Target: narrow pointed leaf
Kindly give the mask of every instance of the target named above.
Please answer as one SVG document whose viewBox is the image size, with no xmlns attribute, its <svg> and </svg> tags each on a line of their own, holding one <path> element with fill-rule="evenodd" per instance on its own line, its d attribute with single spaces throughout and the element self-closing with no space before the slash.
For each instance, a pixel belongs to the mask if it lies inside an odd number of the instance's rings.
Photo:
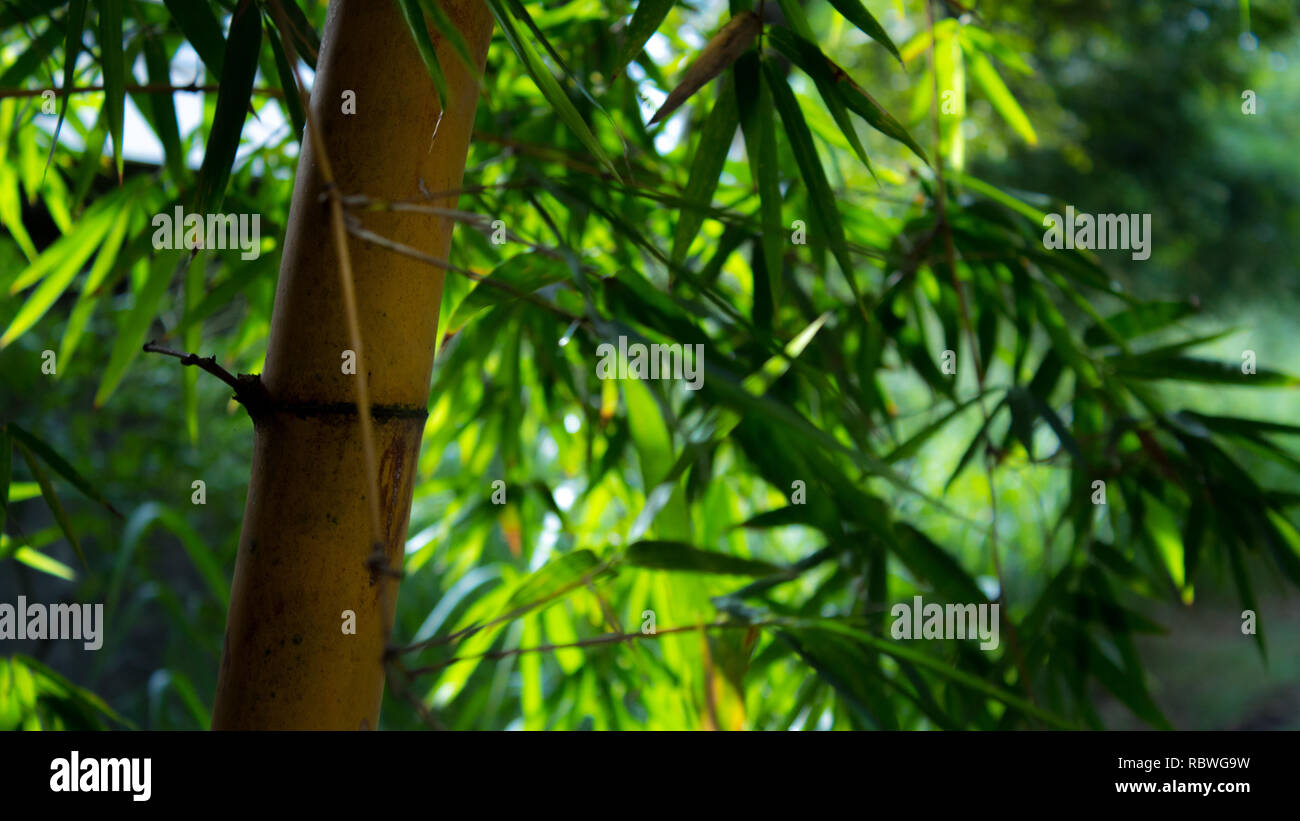
<svg viewBox="0 0 1300 821">
<path fill-rule="evenodd" d="M 225 53 L 218 99 L 203 162 L 199 172 L 196 211 L 205 213 L 220 208 L 237 152 L 256 74 L 262 35 L 261 15 L 252 0 L 243 0 L 234 14 Z"/>
<path fill-rule="evenodd" d="M 417 0 L 395 0 L 410 31 L 421 59 L 434 83 L 441 104 L 444 109 L 449 105 L 449 87 L 434 46 L 428 32 L 427 25 Z"/>
<path fill-rule="evenodd" d="M 65 20 L 66 29 L 65 50 L 65 59 L 59 116 L 51 140 L 50 153 L 46 163 L 46 172 L 53 159 L 62 125 L 65 118 L 71 89 L 74 88 L 76 59 L 81 48 L 85 14 L 87 5 L 86 0 L 71 0 Z"/>
<path fill-rule="evenodd" d="M 509 44 L 556 113 L 586 147 L 616 179 L 621 179 L 617 169 L 554 75 L 529 42 L 519 32 L 509 11 L 505 8 L 502 0 L 488 0 L 489 5 Z"/>
<path fill-rule="evenodd" d="M 286 55 L 280 38 L 272 35 L 269 39 L 276 67 L 280 87 L 284 94 L 283 101 L 293 123 L 295 138 L 301 142 L 306 128 L 306 117 L 294 72 Z"/>
<path fill-rule="evenodd" d="M 165 5 L 187 40 L 211 72 L 218 77 L 222 75 L 226 44 L 219 21 L 212 11 L 211 4 L 205 0 L 164 0 Z"/>
<path fill-rule="evenodd" d="M 737 105 L 732 82 L 725 82 L 721 88 L 718 98 L 704 123 L 695 151 L 683 199 L 689 204 L 680 211 L 674 235 L 671 257 L 675 264 L 682 261 L 705 220 L 705 210 L 710 206 L 738 124 Z"/>
<path fill-rule="evenodd" d="M 105 370 L 94 399 L 94 407 L 101 407 L 113 393 L 129 365 L 140 351 L 149 328 L 155 316 L 159 300 L 170 284 L 175 266 L 185 251 L 172 251 L 163 253 L 153 261 L 148 277 L 143 287 L 135 294 L 133 306 L 119 326 L 108 365 Z"/>
<path fill-rule="evenodd" d="M 440 0 L 419 0 L 421 8 L 430 19 L 440 34 L 447 39 L 471 73 L 477 74 L 478 69 L 471 55 L 466 41 L 459 28 L 455 25 L 442 8 Z"/>
<path fill-rule="evenodd" d="M 1024 111 L 998 74 L 991 61 L 981 52 L 966 47 L 964 51 L 969 62 L 972 76 L 984 92 L 992 106 L 1014 131 L 1018 134 L 1030 145 L 1036 145 L 1038 140 L 1032 125 Z"/>
<path fill-rule="evenodd" d="M 794 95 L 776 64 L 764 59 L 763 64 L 766 80 L 781 118 L 807 191 L 807 199 L 817 219 L 817 223 L 852 290 L 857 294 L 857 288 L 842 222 L 835 203 L 835 199 L 815 147 L 812 136 Z"/>
<path fill-rule="evenodd" d="M 612 76 L 616 77 L 640 54 L 646 43 L 659 28 L 674 4 L 674 0 L 640 0 L 626 29 L 623 50 L 616 64 Z"/>
<path fill-rule="evenodd" d="M 88 567 L 82 548 L 72 528 L 70 520 L 55 493 L 49 478 L 30 450 L 20 442 L 15 441 L 17 448 L 40 487 L 41 494 L 61 530 L 73 548 L 84 567 Z"/>
<path fill-rule="evenodd" d="M 698 573 L 758 576 L 767 576 L 783 572 L 782 568 L 770 563 L 699 549 L 687 544 L 669 541 L 642 541 L 629 546 L 624 559 L 624 564 L 650 569 L 680 571 Z"/>
<path fill-rule="evenodd" d="M 102 0 L 98 3 L 99 23 L 99 38 L 105 94 L 105 113 L 112 142 L 117 173 L 120 183 L 124 164 L 122 139 L 125 104 L 125 76 L 122 9 L 123 0 Z"/>
<path fill-rule="evenodd" d="M 173 97 L 171 92 L 148 94 L 149 103 L 152 110 L 154 127 L 164 150 L 167 168 L 178 185 L 185 180 L 185 158 L 181 145 Z M 159 38 L 151 36 L 144 39 L 143 50 L 149 82 L 154 85 L 169 85 L 171 81 L 170 74 L 170 63 L 164 46 Z"/>
<path fill-rule="evenodd" d="M 902 64 L 902 59 L 896 46 L 880 24 L 867 10 L 860 0 L 829 0 L 830 4 L 843 16 L 851 22 L 861 31 L 885 47 Z"/>
<path fill-rule="evenodd" d="M 743 55 L 736 65 L 735 78 L 739 117 L 752 177 L 757 185 L 762 228 L 760 237 L 774 305 L 781 304 L 782 262 L 785 244 L 781 215 L 781 197 L 775 127 L 775 114 L 770 91 L 762 80 L 760 62 L 756 52 Z"/>
<path fill-rule="evenodd" d="M 102 505 L 120 518 L 121 514 L 94 485 L 79 472 L 66 460 L 44 442 L 32 434 L 11 423 L 7 426 L 9 433 L 15 441 L 19 442 L 36 454 L 59 475 L 75 487 L 90 500 Z"/>
<path fill-rule="evenodd" d="M 676 86 L 650 121 L 650 125 L 667 118 L 697 91 L 728 68 L 751 46 L 762 26 L 760 19 L 754 12 L 748 11 L 734 17 L 714 35 L 687 69 Z"/>
</svg>

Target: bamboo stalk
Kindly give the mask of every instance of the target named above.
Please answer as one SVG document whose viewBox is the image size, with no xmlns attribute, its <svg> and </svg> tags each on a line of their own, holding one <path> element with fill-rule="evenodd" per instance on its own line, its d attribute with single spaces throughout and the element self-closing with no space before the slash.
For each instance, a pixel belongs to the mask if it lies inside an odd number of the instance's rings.
<svg viewBox="0 0 1300 821">
<path fill-rule="evenodd" d="M 303 142 L 273 314 L 265 372 L 266 408 L 255 416 L 255 450 L 212 723 L 213 729 L 352 729 L 377 727 L 384 682 L 383 656 L 395 609 L 397 580 L 373 562 L 375 515 L 387 568 L 400 568 L 428 396 L 444 272 L 381 246 L 354 241 L 345 245 L 351 274 L 340 276 L 340 246 L 331 235 L 331 212 L 342 194 L 415 201 L 423 190 L 452 191 L 460 188 L 477 101 L 477 79 L 435 29 L 430 31 L 451 92 L 446 116 L 395 3 L 335 0 L 329 8 L 311 101 L 313 122 Z M 369 229 L 433 257 L 447 258 L 454 220 L 392 210 L 364 215 Z M 482 0 L 442 0 L 442 7 L 464 35 L 481 74 L 492 29 L 492 16 Z M 360 411 L 369 405 L 379 498 L 370 493 Z M 364 339 L 364 392 L 358 397 L 358 374 L 344 373 L 343 353 Z M 351 279 L 357 327 L 350 329 L 345 300 Z M 342 113 L 345 91 L 355 93 L 355 114 Z M 344 634 L 344 610 L 355 614 L 355 635 Z M 457 198 L 448 195 L 429 204 L 454 210 Z"/>
</svg>

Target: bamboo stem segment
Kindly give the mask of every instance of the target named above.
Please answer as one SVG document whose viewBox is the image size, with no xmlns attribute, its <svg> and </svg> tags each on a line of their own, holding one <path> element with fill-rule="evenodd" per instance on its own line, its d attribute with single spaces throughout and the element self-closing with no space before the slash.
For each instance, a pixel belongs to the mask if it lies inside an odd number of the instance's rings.
<svg viewBox="0 0 1300 821">
<path fill-rule="evenodd" d="M 423 192 L 460 189 L 477 100 L 478 79 L 435 29 L 430 32 L 451 93 L 445 113 L 395 2 L 333 0 L 325 26 L 311 103 L 320 134 L 309 131 L 303 141 L 273 313 L 263 384 L 270 409 L 255 420 L 254 456 L 213 715 L 213 729 L 360 729 L 377 727 L 384 682 L 383 656 L 395 609 L 397 581 L 374 569 L 373 539 L 357 397 L 357 375 L 346 371 L 349 336 L 324 184 L 313 142 L 323 141 L 338 191 L 392 200 L 417 200 Z M 372 419 L 382 533 L 388 566 L 400 569 L 427 403 L 444 273 L 381 246 L 353 241 L 348 245 Z M 368 230 L 445 260 L 454 222 L 444 217 L 397 211 L 365 214 Z M 481 75 L 492 30 L 492 16 L 483 0 L 441 0 L 442 7 L 464 36 Z M 443 197 L 428 204 L 453 210 L 456 197 Z M 356 633 L 346 633 L 350 612 Z"/>
</svg>

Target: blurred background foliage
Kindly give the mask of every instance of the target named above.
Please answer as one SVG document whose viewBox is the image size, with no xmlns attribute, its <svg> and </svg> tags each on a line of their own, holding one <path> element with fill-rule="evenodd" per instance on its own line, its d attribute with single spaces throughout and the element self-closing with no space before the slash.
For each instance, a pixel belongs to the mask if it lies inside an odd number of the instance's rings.
<svg viewBox="0 0 1300 821">
<path fill-rule="evenodd" d="M 1201 0 L 962 3 L 877 0 L 491 2 L 498 24 L 481 93 L 451 262 L 504 288 L 450 273 L 393 640 L 410 646 L 382 714 L 384 728 L 783 728 L 1300 727 L 1300 533 L 1296 323 L 1300 42 L 1292 3 Z M 105 646 L 92 654 L 73 642 L 6 642 L 0 672 L 0 727 L 207 727 L 247 480 L 252 428 L 223 385 L 169 359 L 137 356 L 146 339 L 216 357 L 231 372 L 260 372 L 302 127 L 281 26 L 309 84 L 325 3 L 259 2 L 265 36 L 255 50 L 227 35 L 235 2 L 6 0 L 0 12 L 0 421 L 0 487 L 8 488 L 0 560 L 0 600 L 105 602 Z M 215 189 L 212 211 L 261 214 L 262 257 L 247 263 L 236 252 L 154 253 L 150 220 Z M 917 594 L 932 602 L 1001 602 L 1002 644 L 986 654 L 967 641 L 892 642 L 888 607 Z M 1042 216 L 1069 205 L 1084 213 L 1151 213 L 1152 257 L 1044 250 Z M 704 345 L 704 386 L 596 379 L 597 344 L 617 338 Z M 660 121 L 647 125 L 677 85 L 713 63 L 717 74 Z M 401 0 L 410 20 L 440 25 L 436 0 Z M 51 115 L 39 92 L 70 87 L 99 89 L 58 96 Z M 1260 632 L 1242 635 L 1241 610 L 1256 610 Z M 246 106 L 236 77 L 257 70 Z M 510 242 L 492 243 L 493 220 L 503 220 Z M 45 350 L 56 352 L 57 374 L 42 373 Z M 506 504 L 491 502 L 494 481 L 505 481 Z M 354 217 L 376 206 L 356 191 Z"/>
</svg>

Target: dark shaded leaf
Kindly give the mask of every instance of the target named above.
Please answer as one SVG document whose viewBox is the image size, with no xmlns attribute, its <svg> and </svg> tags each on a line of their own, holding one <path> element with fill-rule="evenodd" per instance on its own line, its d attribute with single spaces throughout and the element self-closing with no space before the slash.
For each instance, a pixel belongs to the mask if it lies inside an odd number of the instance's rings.
<svg viewBox="0 0 1300 821">
<path fill-rule="evenodd" d="M 698 207 L 683 207 L 679 215 L 674 234 L 671 257 L 674 262 L 681 263 L 705 219 L 704 209 L 710 206 L 738 123 L 737 103 L 732 83 L 729 79 L 721 87 L 717 100 L 705 121 L 696 148 L 683 198 L 688 203 Z"/>
<path fill-rule="evenodd" d="M 38 484 L 43 498 L 61 530 L 73 548 L 84 567 L 88 567 L 82 548 L 74 532 L 69 518 L 54 490 L 49 478 L 32 453 L 22 442 L 15 441 L 15 445 Z"/>
<path fill-rule="evenodd" d="M 125 73 L 123 36 L 123 0 L 101 0 L 98 4 L 99 24 L 99 37 L 105 93 L 105 114 L 113 144 L 113 151 L 119 182 L 122 176 L 124 162 L 121 145 L 125 104 Z"/>
<path fill-rule="evenodd" d="M 210 3 L 205 0 L 164 0 L 164 4 L 180 28 L 186 39 L 213 74 L 219 77 L 223 76 L 223 66 L 226 49 L 226 44 L 219 21 L 213 12 Z"/>
<path fill-rule="evenodd" d="M 703 550 L 684 543 L 668 541 L 640 541 L 630 546 L 625 554 L 624 563 L 643 568 L 701 573 L 758 576 L 767 576 L 784 572 L 782 568 L 766 562 Z"/>
<path fill-rule="evenodd" d="M 613 69 L 612 76 L 618 77 L 630 62 L 640 54 L 645 44 L 658 29 L 674 4 L 674 0 L 640 0 L 626 29 L 623 50 Z"/>
<path fill-rule="evenodd" d="M 902 59 L 896 46 L 880 24 L 866 9 L 860 0 L 829 0 L 830 4 L 843 16 L 851 22 L 860 30 L 879 43 L 885 46 L 894 57 L 902 64 Z"/>
<path fill-rule="evenodd" d="M 697 91 L 728 68 L 751 46 L 762 26 L 760 19 L 753 11 L 747 11 L 734 17 L 714 35 L 684 73 L 682 77 L 650 120 L 650 125 L 667 118 Z"/>
<path fill-rule="evenodd" d="M 257 70 L 262 34 L 261 16 L 254 2 L 243 0 L 233 16 L 221 74 L 220 89 L 212 127 L 198 178 L 195 211 L 203 213 L 217 210 L 221 205 L 237 152 Z"/>
</svg>

